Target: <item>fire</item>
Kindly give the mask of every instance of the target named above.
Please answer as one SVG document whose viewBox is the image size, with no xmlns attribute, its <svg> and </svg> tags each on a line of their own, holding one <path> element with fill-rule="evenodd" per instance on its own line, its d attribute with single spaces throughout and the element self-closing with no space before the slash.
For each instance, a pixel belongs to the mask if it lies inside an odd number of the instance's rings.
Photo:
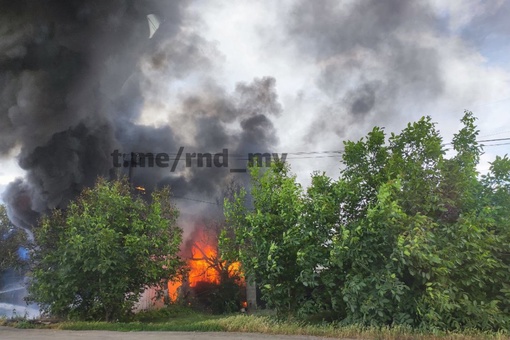
<svg viewBox="0 0 510 340">
<path fill-rule="evenodd" d="M 179 281 L 175 282 L 175 281 L 173 282 L 169 282 L 168 285 L 168 294 L 170 301 L 176 301 L 178 297 L 178 290 L 179 288 L 182 284 L 183 283 Z"/>
<path fill-rule="evenodd" d="M 190 288 L 194 288 L 199 282 L 203 282 L 219 284 L 222 280 L 222 276 L 227 277 L 240 276 L 240 262 L 229 263 L 220 259 L 218 253 L 218 240 L 215 232 L 207 231 L 203 228 L 197 228 L 191 236 L 191 242 L 187 244 L 189 249 L 187 263 L 189 271 L 186 282 Z M 168 287 L 169 297 L 171 301 L 176 301 L 179 294 L 179 288 L 184 284 L 181 282 L 169 282 Z"/>
<path fill-rule="evenodd" d="M 192 244 L 191 249 L 192 257 L 187 262 L 190 268 L 189 277 L 189 281 L 190 287 L 194 287 L 199 282 L 219 283 L 220 279 L 219 267 L 220 263 L 217 263 L 217 247 L 207 242 L 208 241 L 202 230 L 199 234 L 199 238 Z"/>
<path fill-rule="evenodd" d="M 145 194 L 146 189 L 143 187 L 141 186 L 137 186 L 134 188 L 144 194 Z"/>
</svg>

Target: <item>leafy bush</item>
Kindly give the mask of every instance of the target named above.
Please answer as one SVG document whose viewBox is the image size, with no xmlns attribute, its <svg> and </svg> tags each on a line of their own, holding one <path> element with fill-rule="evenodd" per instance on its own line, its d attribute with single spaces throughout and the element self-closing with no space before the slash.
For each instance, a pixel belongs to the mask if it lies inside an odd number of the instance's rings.
<svg viewBox="0 0 510 340">
<path fill-rule="evenodd" d="M 445 158 L 447 149 L 429 116 L 407 126 L 400 134 L 392 134 L 387 141 L 383 129 L 375 128 L 359 142 L 345 142 L 342 174 L 336 182 L 323 174 L 313 173 L 311 185 L 305 193 L 296 182 L 287 165 L 278 163 L 264 173 L 252 168 L 252 189 L 253 209 L 246 209 L 246 191 L 224 204 L 230 231 L 223 233 L 221 245 L 225 254 L 240 259 L 248 276 L 254 278 L 261 286 L 264 299 L 280 313 L 296 313 L 303 315 L 331 312 L 345 323 L 377 326 L 398 325 L 435 329 L 475 328 L 485 330 L 509 328 L 510 322 L 510 257 L 508 251 L 510 236 L 510 158 L 500 156 L 494 161 L 488 174 L 481 177 L 476 169 L 483 149 L 476 141 L 477 132 L 472 113 L 466 112 L 462 120 L 464 126 L 454 137 L 450 147 L 457 153 L 451 158 Z"/>
<path fill-rule="evenodd" d="M 103 320 L 110 321 L 128 316 L 143 290 L 148 286 L 164 288 L 167 281 L 179 273 L 183 263 L 178 255 L 182 231 L 177 225 L 176 221 L 178 213 L 169 200 L 169 191 L 165 189 L 153 193 L 149 203 L 132 195 L 129 183 L 125 180 L 110 182 L 100 179 L 94 188 L 84 190 L 81 196 L 75 201 L 71 203 L 66 211 L 56 210 L 50 215 L 43 218 L 35 233 L 37 247 L 33 249 L 32 260 L 32 278 L 29 290 L 29 300 L 39 303 L 43 310 L 53 315 L 77 319 Z"/>
<path fill-rule="evenodd" d="M 246 300 L 245 287 L 244 285 L 240 285 L 234 278 L 229 278 L 219 283 L 200 281 L 192 288 L 193 296 L 193 307 L 202 311 L 206 311 L 215 314 L 225 314 L 238 312 L 241 308 L 242 302 Z"/>
</svg>

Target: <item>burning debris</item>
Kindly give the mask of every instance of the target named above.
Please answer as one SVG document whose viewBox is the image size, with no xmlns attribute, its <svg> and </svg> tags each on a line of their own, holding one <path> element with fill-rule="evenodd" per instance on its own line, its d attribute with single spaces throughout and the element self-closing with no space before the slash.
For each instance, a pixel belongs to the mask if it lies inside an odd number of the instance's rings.
<svg viewBox="0 0 510 340">
<path fill-rule="evenodd" d="M 201 225 L 197 225 L 185 245 L 183 255 L 186 259 L 189 271 L 185 277 L 176 282 L 169 282 L 168 289 L 169 297 L 172 302 L 181 302 L 209 309 L 214 312 L 237 311 L 247 306 L 245 296 L 245 281 L 238 262 L 229 262 L 221 259 L 218 252 L 218 235 L 219 229 Z M 218 301 L 210 297 L 216 295 Z M 217 306 L 223 303 L 225 306 Z"/>
<path fill-rule="evenodd" d="M 135 189 L 135 190 L 141 194 L 145 194 L 146 193 L 146 189 L 145 188 L 140 186 L 136 186 Z"/>
<path fill-rule="evenodd" d="M 230 263 L 219 258 L 218 251 L 218 243 L 217 234 L 210 230 L 200 227 L 195 230 L 191 237 L 191 256 L 187 262 L 190 268 L 189 279 L 189 283 L 191 287 L 195 287 L 198 282 L 219 283 L 229 278 L 237 278 L 242 281 L 239 262 Z"/>
</svg>

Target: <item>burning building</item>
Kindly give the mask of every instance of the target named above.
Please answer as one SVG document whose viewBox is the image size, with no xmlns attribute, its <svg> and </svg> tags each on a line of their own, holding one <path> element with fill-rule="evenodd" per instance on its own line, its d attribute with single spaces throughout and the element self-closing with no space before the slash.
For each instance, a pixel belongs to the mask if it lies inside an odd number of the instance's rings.
<svg viewBox="0 0 510 340">
<path fill-rule="evenodd" d="M 239 262 L 230 262 L 220 259 L 218 248 L 218 229 L 205 224 L 201 223 L 195 225 L 194 229 L 184 244 L 181 256 L 185 259 L 188 269 L 184 275 L 176 280 L 168 282 L 168 289 L 162 296 L 154 289 L 150 288 L 145 291 L 135 309 L 136 310 L 155 309 L 163 307 L 166 299 L 171 303 L 183 304 L 215 313 L 234 312 L 247 307 L 246 296 L 246 285 Z"/>
</svg>

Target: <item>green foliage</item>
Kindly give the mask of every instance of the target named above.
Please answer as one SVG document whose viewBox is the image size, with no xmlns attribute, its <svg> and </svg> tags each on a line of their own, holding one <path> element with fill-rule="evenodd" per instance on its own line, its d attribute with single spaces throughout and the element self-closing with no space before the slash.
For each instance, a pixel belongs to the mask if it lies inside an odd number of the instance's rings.
<svg viewBox="0 0 510 340">
<path fill-rule="evenodd" d="M 191 306 L 197 310 L 204 311 L 214 314 L 226 314 L 238 312 L 240 310 L 242 302 L 246 301 L 245 286 L 240 286 L 236 279 L 237 278 L 228 278 L 224 279 L 219 283 L 200 281 L 193 288 L 194 296 L 191 300 Z"/>
<path fill-rule="evenodd" d="M 110 321 L 127 316 L 143 290 L 148 286 L 164 288 L 167 281 L 178 275 L 183 264 L 177 254 L 181 243 L 182 232 L 176 222 L 178 213 L 169 200 L 169 190 L 165 189 L 153 192 L 150 203 L 132 196 L 130 185 L 125 180 L 112 182 L 100 179 L 93 189 L 85 189 L 79 198 L 70 204 L 66 211 L 55 210 L 52 214 L 43 218 L 35 234 L 36 247 L 32 255 L 33 266 L 29 300 L 39 303 L 45 311 L 53 315 L 77 319 L 86 319 Z"/>
<path fill-rule="evenodd" d="M 346 142 L 341 177 L 335 181 L 322 174 L 313 174 L 311 187 L 304 194 L 285 165 L 277 164 L 262 174 L 253 169 L 253 209 L 246 209 L 245 194 L 225 202 L 226 217 L 236 234 L 222 243 L 225 252 L 238 255 L 248 273 L 254 276 L 263 289 L 265 300 L 280 311 L 302 314 L 332 313 L 344 323 L 378 326 L 398 325 L 445 330 L 475 328 L 484 330 L 507 329 L 510 324 L 510 258 L 508 248 L 510 237 L 510 162 L 507 156 L 495 159 L 487 176 L 479 176 L 477 167 L 483 148 L 475 141 L 478 133 L 472 112 L 466 112 L 461 121 L 464 127 L 454 136 L 451 146 L 456 153 L 452 158 L 445 158 L 447 149 L 429 116 L 409 125 L 399 134 L 392 134 L 387 141 L 383 130 L 375 127 L 366 137 L 357 142 Z"/>
<path fill-rule="evenodd" d="M 243 270 L 249 279 L 255 279 L 261 287 L 262 293 L 268 305 L 280 311 L 295 309 L 300 302 L 296 297 L 303 295 L 303 286 L 295 282 L 289 282 L 289 278 L 293 278 L 299 275 L 299 268 L 294 265 L 289 266 L 289 262 L 295 264 L 297 257 L 298 243 L 295 242 L 298 222 L 301 206 L 300 198 L 301 188 L 296 182 L 295 177 L 290 176 L 288 167 L 281 163 L 277 163 L 267 172 L 262 175 L 257 167 L 250 168 L 254 184 L 251 193 L 255 203 L 254 211 L 249 214 L 245 214 L 244 203 L 245 194 L 244 190 L 233 202 L 226 202 L 227 220 L 228 227 L 224 230 L 235 230 L 235 235 L 239 258 L 243 266 Z M 220 247 L 224 249 L 226 244 L 232 244 L 232 240 L 227 238 L 224 232 L 220 238 Z M 233 255 L 227 251 L 222 255 L 226 258 Z"/>
<path fill-rule="evenodd" d="M 0 204 L 0 273 L 9 268 L 16 267 L 21 267 L 23 264 L 18 255 L 18 249 L 23 246 L 27 246 L 27 240 L 25 232 L 23 230 L 15 228 L 10 222 L 7 216 L 7 212 L 5 206 Z"/>
</svg>

